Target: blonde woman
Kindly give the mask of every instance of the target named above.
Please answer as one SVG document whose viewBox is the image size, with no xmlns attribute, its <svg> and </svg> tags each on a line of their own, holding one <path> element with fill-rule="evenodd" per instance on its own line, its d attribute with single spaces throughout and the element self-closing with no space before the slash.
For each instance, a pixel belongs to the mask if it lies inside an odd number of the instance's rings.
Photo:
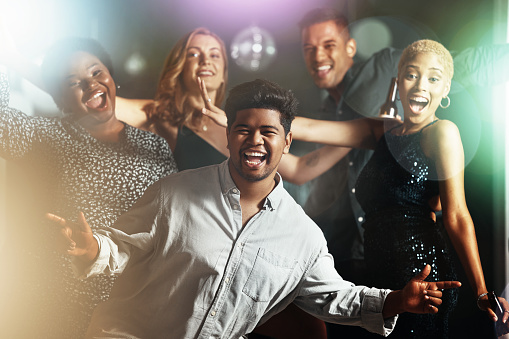
<svg viewBox="0 0 509 339">
<path fill-rule="evenodd" d="M 464 184 L 464 153 L 458 129 L 453 122 L 437 119 L 435 114 L 438 106 L 447 107 L 450 102 L 448 96 L 453 75 L 453 62 L 450 53 L 440 43 L 430 40 L 420 40 L 407 47 L 402 54 L 398 67 L 398 82 L 399 94 L 404 110 L 404 122 L 386 130 L 382 121 L 363 119 L 346 122 L 325 122 L 300 118 L 293 125 L 294 138 L 342 146 L 374 149 L 375 153 L 363 170 L 357 182 L 356 195 L 366 213 L 365 228 L 365 258 L 371 275 L 378 278 L 372 283 L 385 288 L 396 288 L 415 271 L 426 264 L 432 264 L 432 280 L 456 279 L 451 256 L 446 237 L 450 239 L 478 299 L 480 309 L 486 310 L 493 319 L 497 319 L 487 300 L 487 289 L 479 256 L 474 226 L 465 201 Z M 391 336 L 403 338 L 448 338 L 448 315 L 456 303 L 456 292 L 448 291 L 444 296 L 441 310 L 437 315 L 414 316 L 405 313 Z M 429 200 L 439 195 L 443 213 L 443 226 L 433 221 Z M 509 306 L 505 300 L 500 298 L 504 311 L 503 322 L 507 321 Z"/>
<path fill-rule="evenodd" d="M 219 163 L 226 159 L 229 155 L 226 143 L 226 132 L 224 127 L 217 124 L 208 116 L 201 114 L 204 108 L 224 117 L 224 113 L 220 108 L 224 100 L 227 86 L 228 66 L 225 45 L 219 37 L 205 28 L 197 28 L 180 39 L 171 50 L 165 61 L 154 100 L 128 99 L 117 97 L 119 119 L 139 128 L 149 130 L 164 137 L 170 145 L 179 169 L 184 170 Z M 350 149 L 335 147 L 325 147 L 299 158 L 287 153 L 280 164 L 280 172 L 285 180 L 298 184 L 302 184 L 321 174 L 333 165 L 347 153 Z"/>
<path fill-rule="evenodd" d="M 131 99 L 116 97 L 116 115 L 119 120 L 135 127 L 153 132 L 166 140 L 172 152 L 179 171 L 220 163 L 230 155 L 227 146 L 225 127 L 217 124 L 209 117 L 202 114 L 204 109 L 224 117 L 224 112 L 220 109 L 226 94 L 228 71 L 228 65 L 225 45 L 219 37 L 205 28 L 196 28 L 181 38 L 170 51 L 164 64 L 154 99 Z M 349 152 L 348 148 L 325 146 L 300 158 L 287 153 L 280 162 L 279 171 L 285 180 L 298 184 L 302 184 L 323 173 Z M 298 333 L 309 330 L 315 338 L 321 338 L 313 328 L 323 334 L 323 323 L 292 306 L 294 310 L 290 313 L 283 312 L 284 321 L 288 326 L 279 323 L 278 327 L 285 333 L 290 334 L 290 328 Z M 9 63 L 15 68 L 20 70 L 31 81 L 46 90 L 37 76 L 38 68 L 28 63 L 19 63 L 24 59 L 13 50 Z M 298 316 L 300 327 L 296 327 L 294 323 L 295 316 Z M 268 334 L 274 334 L 271 329 Z"/>
</svg>

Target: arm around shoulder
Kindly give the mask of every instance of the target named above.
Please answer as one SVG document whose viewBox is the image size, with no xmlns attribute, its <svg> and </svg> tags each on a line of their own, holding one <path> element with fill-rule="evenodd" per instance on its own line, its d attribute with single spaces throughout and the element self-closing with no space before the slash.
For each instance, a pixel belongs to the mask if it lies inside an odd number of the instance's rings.
<svg viewBox="0 0 509 339">
<path fill-rule="evenodd" d="M 330 121 L 313 119 L 300 117 L 296 117 L 292 125 L 292 134 L 294 139 L 308 142 L 312 142 L 336 146 L 356 148 L 363 148 L 374 149 L 379 136 L 383 134 L 384 126 L 383 121 L 365 118 L 346 121 Z"/>
<path fill-rule="evenodd" d="M 130 99 L 119 97 L 117 95 L 115 110 L 117 118 L 122 121 L 137 128 L 148 130 L 148 121 L 147 116 L 143 108 L 147 104 L 152 102 L 152 100 L 146 99 Z"/>
<path fill-rule="evenodd" d="M 296 156 L 290 153 L 284 155 L 280 162 L 278 170 L 282 176 L 284 180 L 297 185 L 301 185 L 319 176 L 328 170 L 350 152 L 350 148 L 330 146 L 324 146 L 301 156 Z"/>
</svg>

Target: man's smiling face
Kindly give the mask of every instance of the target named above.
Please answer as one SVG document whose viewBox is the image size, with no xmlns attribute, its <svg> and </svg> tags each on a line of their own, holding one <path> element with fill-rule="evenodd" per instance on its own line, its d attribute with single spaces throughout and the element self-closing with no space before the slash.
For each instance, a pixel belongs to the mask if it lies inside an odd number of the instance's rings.
<svg viewBox="0 0 509 339">
<path fill-rule="evenodd" d="M 338 27 L 334 20 L 314 24 L 304 28 L 301 33 L 303 51 L 307 69 L 309 73 L 312 77 L 317 87 L 324 89 L 332 89 L 338 86 L 342 82 L 345 75 L 348 70 L 353 64 L 353 58 L 356 52 L 356 45 L 355 40 L 348 37 L 343 28 Z"/>
<path fill-rule="evenodd" d="M 227 132 L 228 142 L 228 147 L 230 151 L 230 164 L 232 176 L 235 180 L 243 180 L 251 182 L 262 181 L 270 176 L 270 181 L 277 170 L 282 155 L 288 153 L 291 142 L 291 131 L 285 137 L 285 132 L 280 120 L 280 113 L 274 110 L 259 108 L 251 108 L 238 111 L 234 122 L 231 127 Z"/>
</svg>

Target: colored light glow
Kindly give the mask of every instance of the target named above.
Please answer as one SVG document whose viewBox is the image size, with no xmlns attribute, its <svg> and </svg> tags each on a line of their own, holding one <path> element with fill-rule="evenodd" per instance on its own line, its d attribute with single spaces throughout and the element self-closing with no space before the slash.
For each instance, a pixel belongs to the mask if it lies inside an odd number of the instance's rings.
<svg viewBox="0 0 509 339">
<path fill-rule="evenodd" d="M 1 20 L 9 36 L 16 42 L 16 46 L 28 55 L 41 54 L 38 50 L 43 50 L 51 43 L 55 36 L 58 29 L 59 15 L 62 13 L 58 10 L 57 1 L 51 0 L 42 2 L 34 0 L 22 0 L 18 1 L 8 1 L 0 2 L 0 6 Z"/>
<path fill-rule="evenodd" d="M 166 11 L 173 16 L 177 13 L 175 20 L 181 20 L 175 23 L 184 26 L 189 25 L 189 18 L 191 18 L 201 26 L 207 27 L 213 30 L 221 36 L 225 36 L 231 33 L 232 29 L 237 30 L 250 24 L 262 26 L 272 32 L 279 31 L 285 31 L 298 37 L 298 33 L 297 23 L 305 12 L 317 7 L 339 7 L 338 1 L 330 0 L 220 0 L 213 1 L 206 0 L 191 0 L 185 1 L 167 2 Z"/>
<path fill-rule="evenodd" d="M 364 19 L 357 22 L 351 26 L 351 34 L 357 43 L 357 55 L 364 59 L 369 57 L 376 52 L 384 48 L 392 46 L 392 34 L 388 25 L 376 18 L 367 18 L 369 19 Z"/>
</svg>

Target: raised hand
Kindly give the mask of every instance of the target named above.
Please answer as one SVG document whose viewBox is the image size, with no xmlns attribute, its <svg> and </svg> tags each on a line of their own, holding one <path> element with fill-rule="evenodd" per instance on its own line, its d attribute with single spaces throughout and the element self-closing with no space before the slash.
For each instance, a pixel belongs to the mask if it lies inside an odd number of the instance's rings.
<svg viewBox="0 0 509 339">
<path fill-rule="evenodd" d="M 223 127 L 227 127 L 227 119 L 224 111 L 219 108 L 213 104 L 211 99 L 208 94 L 204 80 L 199 77 L 197 79 L 201 94 L 205 104 L 205 106 L 202 110 L 202 113 L 210 118 L 218 125 Z"/>
<path fill-rule="evenodd" d="M 60 229 L 60 249 L 69 255 L 77 257 L 83 261 L 90 262 L 94 260 L 98 252 L 98 245 L 96 240 L 93 236 L 93 233 L 82 212 L 80 212 L 79 214 L 78 223 L 70 222 L 59 216 L 49 213 L 45 214 L 47 218 L 55 223 Z"/>
</svg>

